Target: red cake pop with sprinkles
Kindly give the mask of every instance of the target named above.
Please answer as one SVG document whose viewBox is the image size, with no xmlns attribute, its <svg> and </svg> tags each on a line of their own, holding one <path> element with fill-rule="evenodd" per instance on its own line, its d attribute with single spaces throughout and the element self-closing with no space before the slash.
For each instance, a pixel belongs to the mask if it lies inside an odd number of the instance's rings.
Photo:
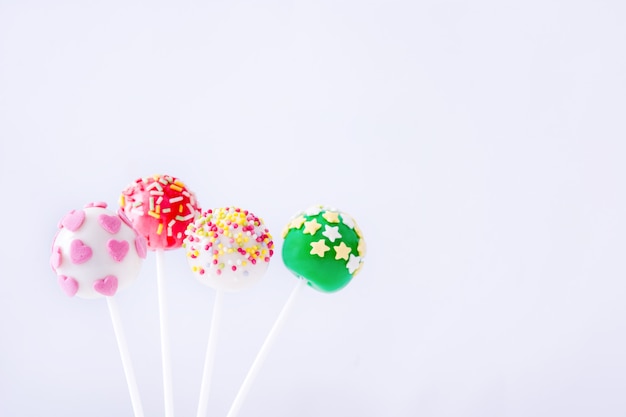
<svg viewBox="0 0 626 417">
<path fill-rule="evenodd" d="M 180 179 L 167 175 L 155 175 L 138 179 L 124 190 L 120 197 L 120 214 L 126 216 L 128 221 L 146 239 L 148 248 L 155 253 L 157 268 L 157 285 L 159 305 L 159 318 L 161 329 L 161 347 L 163 374 L 165 413 L 165 417 L 174 417 L 173 382 L 171 366 L 169 334 L 167 319 L 167 294 L 164 262 L 165 260 L 164 251 L 181 248 L 185 236 L 185 231 L 187 227 L 200 213 L 195 196 Z"/>
<path fill-rule="evenodd" d="M 120 205 L 122 210 L 139 233 L 146 238 L 148 248 L 152 250 L 169 250 L 181 247 L 184 239 L 187 226 L 198 216 L 199 210 L 195 196 L 180 179 L 167 175 L 156 175 L 138 179 L 123 191 L 120 198 Z"/>
</svg>

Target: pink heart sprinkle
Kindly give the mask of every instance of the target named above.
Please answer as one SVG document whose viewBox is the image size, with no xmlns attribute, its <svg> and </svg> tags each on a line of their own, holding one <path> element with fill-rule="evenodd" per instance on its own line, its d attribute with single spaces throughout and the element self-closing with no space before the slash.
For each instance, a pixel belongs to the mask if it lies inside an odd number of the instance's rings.
<svg viewBox="0 0 626 417">
<path fill-rule="evenodd" d="M 114 296 L 118 288 L 118 280 L 114 275 L 109 275 L 104 278 L 95 281 L 93 285 L 94 290 L 103 295 L 108 296 Z"/>
<path fill-rule="evenodd" d="M 108 203 L 99 201 L 100 202 L 92 202 L 85 205 L 85 208 L 97 207 L 100 208 L 107 208 L 107 204 Z"/>
<path fill-rule="evenodd" d="M 107 243 L 107 247 L 110 255 L 115 261 L 120 262 L 122 261 L 128 252 L 129 248 L 129 243 L 126 241 L 119 241 L 114 239 L 110 239 Z"/>
<path fill-rule="evenodd" d="M 50 259 L 50 262 L 52 269 L 56 271 L 57 268 L 61 265 L 62 259 L 61 251 L 59 247 L 55 247 L 54 249 L 53 247 L 53 252 Z"/>
<path fill-rule="evenodd" d="M 99 223 L 103 229 L 112 234 L 116 234 L 120 229 L 121 225 L 121 219 L 117 216 L 110 216 L 105 214 L 101 214 L 98 218 Z"/>
<path fill-rule="evenodd" d="M 59 275 L 58 278 L 58 283 L 62 289 L 69 297 L 73 297 L 77 292 L 79 287 L 78 282 L 74 279 L 70 277 Z"/>
<path fill-rule="evenodd" d="M 147 246 L 145 238 L 142 236 L 138 235 L 135 239 L 135 246 L 137 253 L 140 258 L 145 259 L 147 254 Z"/>
<path fill-rule="evenodd" d="M 73 210 L 66 214 L 65 216 L 61 221 L 61 225 L 71 231 L 75 231 L 79 229 L 83 223 L 85 219 L 85 212 L 82 210 Z"/>
<path fill-rule="evenodd" d="M 88 246 L 84 244 L 81 240 L 76 239 L 71 242 L 70 247 L 70 257 L 71 261 L 75 264 L 81 264 L 88 261 L 92 256 L 92 249 Z"/>
<path fill-rule="evenodd" d="M 134 229 L 134 227 L 132 223 L 122 208 L 119 208 L 117 213 L 123 222 L 130 227 Z"/>
</svg>

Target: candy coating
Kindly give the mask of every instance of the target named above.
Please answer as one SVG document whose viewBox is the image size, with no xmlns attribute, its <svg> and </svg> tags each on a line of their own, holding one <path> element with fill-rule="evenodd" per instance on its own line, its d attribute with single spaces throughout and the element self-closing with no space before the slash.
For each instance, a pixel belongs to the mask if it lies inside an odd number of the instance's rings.
<svg viewBox="0 0 626 417">
<path fill-rule="evenodd" d="M 352 217 L 345 213 L 338 210 L 322 206 L 314 206 L 293 217 L 287 225 L 283 233 L 284 240 L 282 251 L 283 262 L 288 269 L 297 276 L 307 280 L 309 285 L 317 290 L 324 292 L 334 292 L 344 288 L 361 269 L 365 252 L 365 242 L 360 229 Z"/>
</svg>

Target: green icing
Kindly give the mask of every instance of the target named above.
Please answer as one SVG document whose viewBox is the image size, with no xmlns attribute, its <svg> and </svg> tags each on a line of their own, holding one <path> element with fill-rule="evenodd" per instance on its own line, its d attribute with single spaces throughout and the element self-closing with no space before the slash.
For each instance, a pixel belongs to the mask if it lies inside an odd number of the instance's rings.
<svg viewBox="0 0 626 417">
<path fill-rule="evenodd" d="M 305 224 L 297 229 L 291 228 L 285 237 L 282 250 L 282 258 L 285 266 L 297 276 L 306 279 L 311 287 L 322 292 L 335 292 L 346 286 L 353 277 L 346 266 L 349 260 L 335 258 L 336 253 L 334 247 L 342 242 L 351 249 L 350 254 L 358 256 L 358 244 L 360 239 L 355 231 L 341 222 L 337 223 L 330 223 L 323 218 L 324 209 L 317 215 L 311 216 L 303 215 L 307 222 L 314 219 L 322 226 L 314 235 L 304 234 Z M 325 245 L 331 248 L 325 252 L 323 257 L 310 253 L 312 248 L 311 243 L 320 241 L 320 238 L 324 240 Z M 341 237 L 332 242 L 323 234 L 326 225 L 336 227 Z"/>
</svg>

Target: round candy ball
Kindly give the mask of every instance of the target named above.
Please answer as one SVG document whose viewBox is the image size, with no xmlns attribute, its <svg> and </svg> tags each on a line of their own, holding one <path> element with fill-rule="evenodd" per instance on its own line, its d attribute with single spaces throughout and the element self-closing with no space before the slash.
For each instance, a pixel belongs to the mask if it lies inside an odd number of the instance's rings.
<svg viewBox="0 0 626 417">
<path fill-rule="evenodd" d="M 195 277 L 202 283 L 213 288 L 228 291 L 238 291 L 249 287 L 256 283 L 264 274 L 268 266 L 273 253 L 274 245 L 272 238 L 262 219 L 247 210 L 235 207 L 228 207 L 209 210 L 204 213 L 193 223 L 188 226 L 185 244 L 188 262 Z"/>
<path fill-rule="evenodd" d="M 360 270 L 362 266 L 365 253 L 365 243 L 361 231 L 351 216 L 335 209 L 322 206 L 314 206 L 294 216 L 287 225 L 283 233 L 283 239 L 282 258 L 285 265 L 295 275 L 308 281 L 308 285 L 321 292 L 333 292 L 344 288 Z"/>
<path fill-rule="evenodd" d="M 54 239 L 50 263 L 58 278 L 59 285 L 68 296 L 76 295 L 82 298 L 95 298 L 114 295 L 118 290 L 127 286 L 138 276 L 142 261 L 146 256 L 146 240 L 141 236 L 116 213 L 106 209 L 106 203 L 93 203 L 80 210 L 73 210 L 64 216 L 59 225 L 60 229 Z"/>
<path fill-rule="evenodd" d="M 154 176 L 138 179 L 124 190 L 120 197 L 120 205 L 124 213 L 130 220 L 137 231 L 146 238 L 148 248 L 152 250 L 167 250 L 180 248 L 185 237 L 184 233 L 187 227 L 199 214 L 199 208 L 194 194 L 177 178 L 167 175 L 154 175 Z"/>
</svg>

